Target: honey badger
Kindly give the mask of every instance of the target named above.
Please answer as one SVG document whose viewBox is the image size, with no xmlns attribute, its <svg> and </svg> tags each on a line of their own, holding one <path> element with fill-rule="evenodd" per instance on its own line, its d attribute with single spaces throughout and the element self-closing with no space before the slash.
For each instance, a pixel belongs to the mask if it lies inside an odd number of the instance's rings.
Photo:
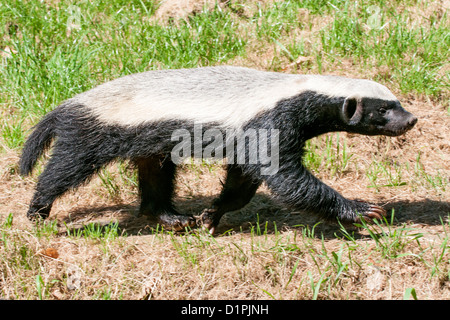
<svg viewBox="0 0 450 320">
<path fill-rule="evenodd" d="M 396 97 L 384 86 L 373 81 L 333 76 L 288 74 L 262 71 L 239 67 L 222 66 L 188 69 L 151 71 L 125 76 L 103 84 L 65 101 L 44 117 L 35 127 L 25 144 L 20 161 L 20 172 L 24 175 L 30 174 L 37 160 L 54 139 L 53 153 L 39 178 L 27 215 L 31 219 L 48 217 L 53 203 L 61 195 L 85 182 L 103 166 L 117 159 L 129 159 L 137 165 L 140 200 L 139 214 L 147 215 L 166 228 L 179 230 L 201 224 L 213 233 L 224 213 L 240 209 L 250 201 L 261 183 L 266 183 L 276 198 L 286 205 L 295 209 L 315 213 L 326 219 L 338 219 L 344 222 L 355 222 L 362 218 L 368 220 L 381 218 L 386 213 L 382 207 L 360 201 L 347 199 L 312 175 L 302 164 L 303 149 L 307 140 L 328 132 L 343 131 L 367 135 L 398 136 L 411 129 L 417 123 L 417 118 L 403 109 Z M 177 166 L 171 153 L 178 142 L 172 139 L 173 130 L 182 129 L 189 133 L 194 132 L 195 124 L 201 124 L 203 132 L 212 128 L 218 131 L 259 129 L 278 130 L 276 155 L 279 165 L 273 174 L 262 174 L 260 169 L 265 165 L 260 161 L 239 163 L 229 161 L 221 193 L 208 209 L 204 210 L 199 219 L 178 212 L 172 200 Z"/>
</svg>

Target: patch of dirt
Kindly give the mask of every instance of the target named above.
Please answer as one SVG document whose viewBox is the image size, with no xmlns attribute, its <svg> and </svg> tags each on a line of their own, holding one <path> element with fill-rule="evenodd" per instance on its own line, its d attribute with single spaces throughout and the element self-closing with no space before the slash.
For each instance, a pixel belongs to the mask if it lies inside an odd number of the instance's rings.
<svg viewBox="0 0 450 320">
<path fill-rule="evenodd" d="M 199 255 L 194 269 L 203 267 L 209 272 L 189 273 L 193 268 L 175 251 L 174 246 L 159 243 L 145 217 L 135 217 L 139 205 L 137 190 L 119 179 L 115 165 L 108 166 L 119 189 L 113 196 L 96 176 L 90 183 L 66 194 L 55 202 L 49 220 L 57 222 L 59 235 L 49 240 L 30 239 L 28 243 L 38 255 L 42 256 L 43 281 L 58 279 L 63 286 L 55 285 L 49 292 L 54 299 L 66 299 L 83 287 L 83 297 L 91 297 L 101 285 L 129 287 L 130 283 L 140 288 L 138 293 L 134 292 L 132 298 L 255 299 L 267 297 L 260 288 L 248 283 L 249 279 L 272 292 L 283 292 L 286 299 L 308 296 L 295 285 L 308 282 L 316 263 L 307 253 L 278 266 L 266 265 L 270 251 L 247 254 L 251 249 L 244 248 L 252 230 L 259 224 L 262 229 L 283 231 L 287 237 L 298 230 L 314 227 L 320 243 L 322 234 L 328 251 L 338 252 L 343 242 L 335 234 L 340 228 L 334 223 L 323 223 L 315 226 L 320 221 L 316 216 L 291 210 L 274 201 L 268 189 L 263 185 L 249 204 L 239 211 L 227 213 L 221 220 L 217 234 L 232 231 L 215 239 L 226 252 L 205 258 Z M 448 114 L 448 100 L 433 101 L 416 95 L 402 95 L 397 93 L 405 108 L 420 118 L 415 128 L 403 136 L 394 138 L 361 136 L 342 133 L 353 156 L 349 166 L 344 172 L 332 176 L 326 171 L 315 173 L 319 178 L 348 198 L 364 200 L 378 204 L 395 213 L 395 226 L 406 224 L 422 232 L 431 243 L 442 235 L 442 221 L 447 223 L 450 212 L 450 118 Z M 392 260 L 390 265 L 381 265 L 376 261 L 369 261 L 357 272 L 347 275 L 349 283 L 342 283 L 341 295 L 333 298 L 390 299 L 400 296 L 409 286 L 421 291 L 422 296 L 441 299 L 443 292 L 448 297 L 448 279 L 429 279 L 429 273 L 411 257 Z M 17 174 L 18 151 L 6 150 L 0 157 L 0 223 L 12 212 L 14 216 L 14 228 L 27 234 L 32 226 L 25 215 L 37 180 L 37 173 L 31 177 L 22 177 Z M 176 204 L 181 212 L 197 214 L 209 206 L 221 189 L 224 171 L 220 166 L 207 167 L 186 165 L 180 171 L 177 181 Z M 66 235 L 66 226 L 76 231 L 92 221 L 104 225 L 117 220 L 121 229 L 127 233 L 126 244 L 120 243 L 113 248 L 106 248 L 101 245 L 89 245 L 88 240 L 74 241 Z M 170 23 L 213 7 L 217 1 L 201 0 L 162 1 L 154 17 L 163 23 Z M 401 186 L 372 188 L 367 174 L 373 162 L 399 164 L 402 168 L 402 180 L 407 183 Z M 266 47 L 259 42 L 251 45 L 247 58 L 238 58 L 230 64 L 270 70 L 277 55 L 275 46 Z M 323 65 L 326 73 L 364 78 L 379 76 L 389 80 L 389 70 L 376 68 L 362 72 L 350 59 Z M 281 70 L 288 72 L 316 72 L 312 57 L 301 57 L 294 63 L 285 59 L 276 62 Z M 293 276 L 294 262 L 297 272 L 289 287 L 278 288 L 270 270 L 277 270 L 280 283 L 291 283 L 285 279 Z M 301 36 L 306 38 L 329 22 L 326 17 L 309 29 L 304 29 Z M 425 174 L 431 179 L 442 178 L 447 188 L 432 187 Z M 428 7 L 439 15 L 440 4 L 448 7 L 448 0 L 436 2 Z M 240 244 L 243 249 L 227 256 L 227 252 L 233 248 L 232 244 Z M 299 18 L 306 20 L 311 19 L 306 10 L 299 10 Z M 114 262 L 108 261 L 112 255 L 104 253 L 108 249 L 115 252 Z M 219 6 L 229 6 L 229 1 L 218 1 Z M 246 15 L 247 6 L 235 14 Z M 248 6 L 256 5 L 257 1 L 248 1 Z M 207 267 L 209 263 L 220 268 Z"/>
<path fill-rule="evenodd" d="M 197 14 L 205 10 L 207 11 L 215 8 L 217 1 L 211 0 L 164 0 L 159 3 L 158 8 L 152 18 L 156 22 L 165 24 L 169 22 L 177 22 L 178 20 L 185 19 L 189 16 Z M 222 2 L 224 1 L 218 1 L 219 5 L 223 5 Z"/>
</svg>

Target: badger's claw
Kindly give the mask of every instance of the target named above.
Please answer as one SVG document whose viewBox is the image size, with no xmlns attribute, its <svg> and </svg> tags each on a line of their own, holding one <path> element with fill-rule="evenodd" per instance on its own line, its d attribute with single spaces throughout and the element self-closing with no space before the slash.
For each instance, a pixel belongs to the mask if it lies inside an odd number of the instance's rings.
<svg viewBox="0 0 450 320">
<path fill-rule="evenodd" d="M 212 235 L 214 235 L 216 227 L 216 225 L 214 221 L 214 214 L 218 211 L 215 209 L 204 209 L 202 213 L 198 216 L 196 218 L 197 225 L 202 226 L 202 228 L 206 231 L 207 231 Z"/>
<path fill-rule="evenodd" d="M 187 228 L 192 228 L 196 226 L 196 222 L 194 218 L 190 216 L 185 215 L 169 214 L 161 214 L 157 219 L 157 223 L 162 226 L 167 230 L 174 231 L 176 232 L 183 231 Z"/>
<path fill-rule="evenodd" d="M 365 222 L 372 223 L 374 219 L 381 220 L 386 216 L 386 210 L 379 206 L 371 204 L 367 204 L 367 208 L 362 212 L 361 211 L 361 215 L 357 217 L 356 222 L 361 222 L 362 218 Z"/>
</svg>

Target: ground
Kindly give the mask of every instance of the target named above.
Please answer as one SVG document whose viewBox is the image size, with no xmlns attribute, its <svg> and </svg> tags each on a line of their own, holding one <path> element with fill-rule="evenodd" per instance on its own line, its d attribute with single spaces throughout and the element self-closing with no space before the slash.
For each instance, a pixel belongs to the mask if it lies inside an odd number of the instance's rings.
<svg viewBox="0 0 450 320">
<path fill-rule="evenodd" d="M 289 56 L 288 41 L 268 41 L 249 37 L 246 54 L 233 57 L 226 64 L 296 73 L 322 73 L 381 80 L 388 84 L 406 109 L 420 119 L 414 129 L 400 137 L 369 137 L 344 133 L 334 133 L 314 139 L 308 144 L 306 164 L 316 176 L 348 198 L 364 200 L 383 206 L 389 214 L 383 225 L 343 227 L 336 223 L 324 223 L 312 214 L 294 211 L 274 201 L 268 189 L 263 184 L 249 205 L 237 212 L 228 213 L 223 217 L 214 238 L 199 229 L 176 234 L 162 230 L 135 214 L 139 205 L 134 172 L 127 162 L 118 162 L 109 166 L 87 184 L 55 201 L 50 218 L 43 224 L 32 224 L 25 216 L 37 179 L 50 153 L 38 165 L 36 172 L 30 178 L 18 175 L 18 162 L 22 144 L 10 148 L 10 140 L 2 142 L 3 150 L 0 157 L 0 299 L 351 299 L 450 299 L 449 234 L 450 196 L 450 125 L 448 88 L 432 94 L 402 89 L 401 81 L 388 66 L 368 63 L 359 64 L 358 59 L 345 56 L 325 62 L 319 67 L 316 55 Z M 177 180 L 176 203 L 180 211 L 198 215 L 219 194 L 224 172 L 221 164 L 185 164 L 180 170 Z M 175 8 L 167 0 L 152 17 L 164 25 L 175 24 L 201 12 L 200 1 L 182 1 Z M 313 46 L 314 36 L 334 21 L 331 15 L 320 16 L 307 9 L 299 9 L 296 16 L 307 21 L 310 27 L 288 33 L 289 37 L 305 37 L 305 50 Z M 439 1 L 422 9 L 399 7 L 400 13 L 410 9 L 411 16 L 423 22 L 444 16 L 448 1 Z M 220 10 L 231 10 L 243 26 L 257 7 L 256 1 L 250 1 L 248 6 L 237 6 L 237 2 L 219 1 Z M 16 99 L 5 100 L 2 116 L 8 117 L 16 111 Z M 22 131 L 26 137 L 32 124 L 27 116 Z M 8 46 L 1 53 L 5 60 L 15 51 Z M 445 80 L 448 64 L 437 73 Z M 67 30 L 67 37 L 76 32 L 76 27 Z M 274 1 L 265 1 L 264 6 L 270 7 Z M 125 69 L 126 61 L 121 61 L 120 69 Z M 215 7 L 207 5 L 207 11 Z"/>
</svg>

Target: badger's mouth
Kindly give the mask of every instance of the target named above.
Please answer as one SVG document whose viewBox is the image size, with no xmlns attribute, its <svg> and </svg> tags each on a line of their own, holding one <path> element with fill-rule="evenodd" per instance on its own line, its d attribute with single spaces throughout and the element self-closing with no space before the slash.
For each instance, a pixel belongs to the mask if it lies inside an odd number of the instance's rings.
<svg viewBox="0 0 450 320">
<path fill-rule="evenodd" d="M 400 121 L 392 121 L 382 126 L 377 126 L 380 131 L 385 135 L 390 136 L 399 136 L 405 133 L 414 127 L 417 122 L 417 118 L 411 115 L 412 116 L 406 117 L 408 118 L 403 121 L 399 122 Z"/>
<path fill-rule="evenodd" d="M 390 136 L 399 136 L 404 134 L 408 131 L 412 129 L 415 126 L 413 125 L 406 125 L 406 126 L 395 128 L 391 128 L 384 126 L 379 126 L 378 128 L 383 135 Z"/>
</svg>

